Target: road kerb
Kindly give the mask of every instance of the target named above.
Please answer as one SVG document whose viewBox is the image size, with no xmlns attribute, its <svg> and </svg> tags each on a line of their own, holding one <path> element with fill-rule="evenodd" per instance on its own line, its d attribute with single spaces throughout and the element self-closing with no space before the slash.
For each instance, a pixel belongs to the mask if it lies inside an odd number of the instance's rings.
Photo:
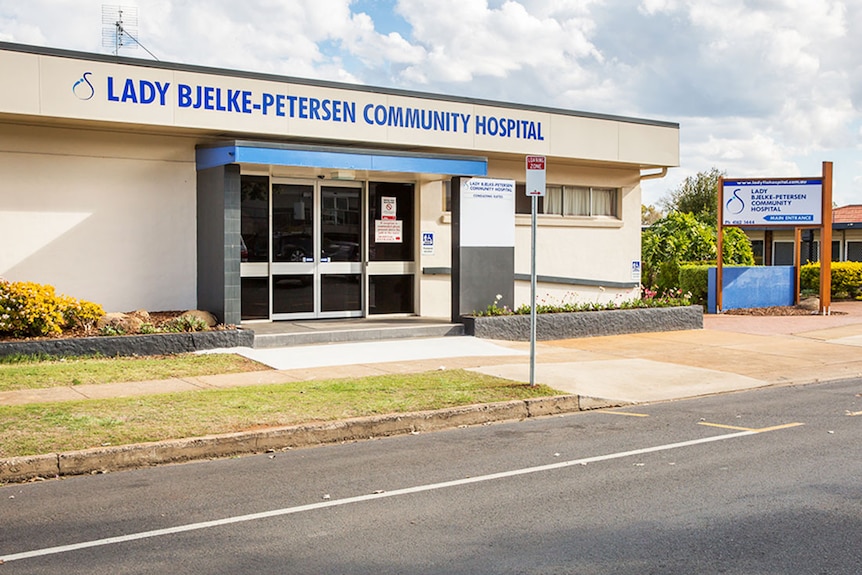
<svg viewBox="0 0 862 575">
<path fill-rule="evenodd" d="M 25 456 L 2 459 L 0 459 L 0 483 L 5 482 L 14 482 L 21 481 L 38 477 L 45 478 L 54 478 L 60 475 L 58 454 L 46 454 L 42 455 Z"/>
<path fill-rule="evenodd" d="M 52 478 L 114 471 L 196 460 L 236 456 L 382 437 L 432 431 L 575 412 L 580 410 L 578 396 L 566 395 L 538 399 L 518 400 L 401 414 L 382 415 L 319 423 L 305 424 L 260 430 L 119 446 L 110 446 L 67 452 L 34 456 L 0 459 L 0 483 L 22 482 L 36 478 Z"/>
</svg>

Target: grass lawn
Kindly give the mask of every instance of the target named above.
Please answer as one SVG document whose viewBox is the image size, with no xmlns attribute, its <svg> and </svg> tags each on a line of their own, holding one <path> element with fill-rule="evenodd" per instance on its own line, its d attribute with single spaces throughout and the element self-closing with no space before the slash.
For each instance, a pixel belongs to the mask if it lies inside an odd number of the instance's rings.
<svg viewBox="0 0 862 575">
<path fill-rule="evenodd" d="M 264 427 L 333 420 L 368 415 L 415 411 L 473 404 L 556 395 L 556 391 L 545 386 L 536 387 L 461 370 L 447 370 L 413 374 L 403 374 L 350 379 L 324 380 L 217 390 L 211 390 L 106 400 L 88 400 L 0 407 L 0 457 L 7 457 L 67 451 L 107 445 L 117 445 L 240 431 Z M 153 374 L 145 377 L 135 375 L 132 380 L 153 379 Z"/>
<path fill-rule="evenodd" d="M 238 355 L 228 354 L 178 354 L 180 355 L 145 357 L 109 357 L 69 358 L 48 360 L 24 357 L 0 358 L 0 391 L 121 382 L 140 381 L 265 370 L 270 368 Z"/>
</svg>

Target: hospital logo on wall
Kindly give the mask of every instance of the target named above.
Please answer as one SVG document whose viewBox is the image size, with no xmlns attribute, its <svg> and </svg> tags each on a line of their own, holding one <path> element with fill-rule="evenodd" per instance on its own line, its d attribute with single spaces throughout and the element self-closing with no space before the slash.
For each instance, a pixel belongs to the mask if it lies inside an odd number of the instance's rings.
<svg viewBox="0 0 862 575">
<path fill-rule="evenodd" d="M 80 79 L 75 82 L 72 88 L 73 94 L 78 98 L 85 101 L 93 98 L 95 94 L 95 90 L 93 85 L 90 81 L 88 77 L 93 74 L 90 72 L 85 72 Z"/>
</svg>

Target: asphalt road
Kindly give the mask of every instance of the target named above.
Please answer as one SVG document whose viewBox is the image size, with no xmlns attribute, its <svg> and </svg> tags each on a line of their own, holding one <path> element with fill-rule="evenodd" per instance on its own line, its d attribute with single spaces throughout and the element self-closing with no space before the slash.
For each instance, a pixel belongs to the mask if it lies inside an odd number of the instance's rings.
<svg viewBox="0 0 862 575">
<path fill-rule="evenodd" d="M 4 487 L 0 492 L 0 574 L 76 574 L 174 573 L 191 574 L 310 574 L 607 573 L 639 575 L 652 573 L 843 574 L 862 572 L 862 379 L 798 387 L 773 388 L 705 398 L 263 455 Z"/>
</svg>

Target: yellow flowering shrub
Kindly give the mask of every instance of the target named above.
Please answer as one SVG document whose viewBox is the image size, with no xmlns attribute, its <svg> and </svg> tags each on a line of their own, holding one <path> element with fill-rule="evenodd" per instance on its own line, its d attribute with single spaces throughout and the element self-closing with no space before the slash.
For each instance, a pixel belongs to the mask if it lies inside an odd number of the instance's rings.
<svg viewBox="0 0 862 575">
<path fill-rule="evenodd" d="M 27 282 L 10 282 L 0 280 L 0 333 L 21 337 L 59 335 L 66 329 L 78 327 L 90 327 L 105 313 L 100 305 L 57 294 L 53 286 Z"/>
<path fill-rule="evenodd" d="M 94 328 L 96 324 L 105 314 L 103 307 L 99 304 L 83 300 L 79 300 L 66 296 L 61 296 L 61 304 L 64 321 L 64 329 L 68 329 L 81 328 L 88 331 Z"/>
<path fill-rule="evenodd" d="M 862 262 L 831 262 L 831 296 L 836 297 L 858 298 L 862 292 Z M 820 285 L 820 262 L 801 265 L 800 273 L 801 286 L 803 290 L 819 291 Z"/>
</svg>

